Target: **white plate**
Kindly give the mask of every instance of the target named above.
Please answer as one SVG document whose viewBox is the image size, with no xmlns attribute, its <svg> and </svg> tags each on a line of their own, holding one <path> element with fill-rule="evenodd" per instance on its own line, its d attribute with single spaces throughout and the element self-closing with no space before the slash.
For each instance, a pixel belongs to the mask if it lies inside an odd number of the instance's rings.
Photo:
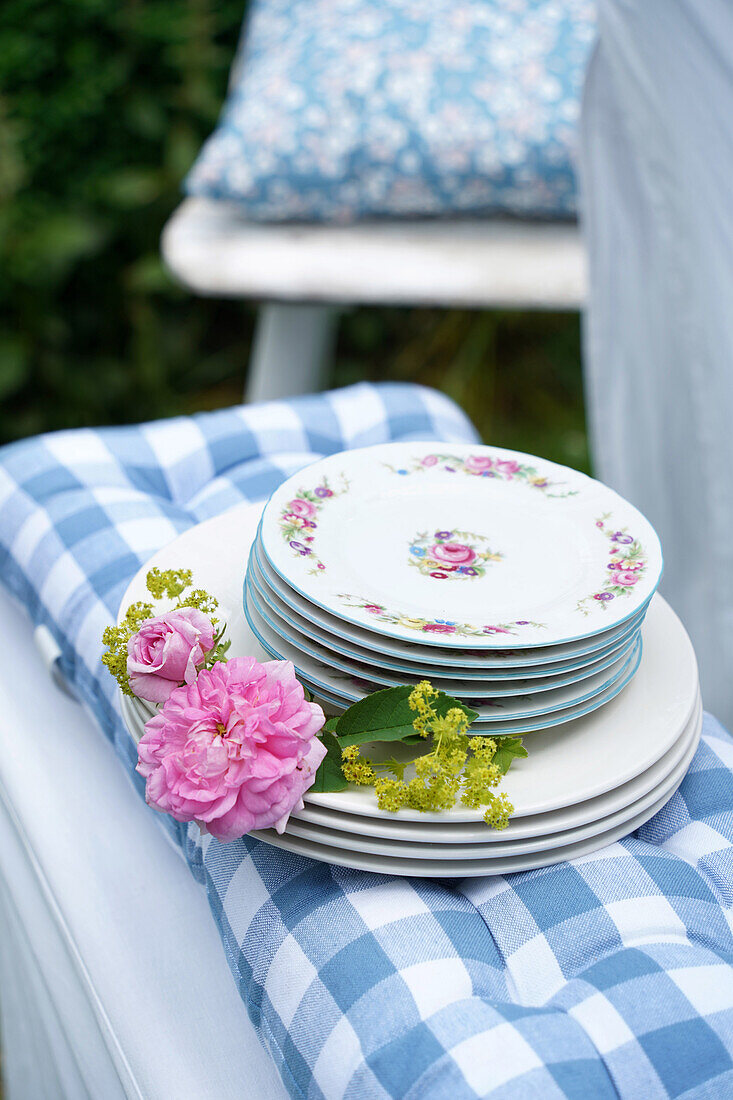
<svg viewBox="0 0 733 1100">
<path fill-rule="evenodd" d="M 459 860 L 493 858 L 552 850 L 567 844 L 579 842 L 604 833 L 633 819 L 676 789 L 687 771 L 699 741 L 700 731 L 699 726 L 688 740 L 682 757 L 666 776 L 646 794 L 603 817 L 594 819 L 583 825 L 540 835 L 533 834 L 522 838 L 508 838 L 505 830 L 497 833 L 486 827 L 483 841 L 436 842 L 428 831 L 415 840 L 400 837 L 380 838 L 346 829 L 310 823 L 293 816 L 285 829 L 288 835 L 338 847 L 345 851 L 403 857 L 411 859 Z"/>
<path fill-rule="evenodd" d="M 625 690 L 593 714 L 526 738 L 529 758 L 515 761 L 502 786 L 515 808 L 515 817 L 544 813 L 593 798 L 618 787 L 645 771 L 672 747 L 691 718 L 698 699 L 698 676 L 694 650 L 681 622 L 661 597 L 655 597 L 644 627 L 645 643 L 639 670 Z M 373 792 L 366 788 L 354 788 L 344 792 L 324 794 L 308 793 L 306 803 L 352 814 L 376 815 Z M 480 813 L 459 806 L 433 819 L 443 823 L 480 821 Z M 422 822 L 432 816 L 402 809 L 398 816 L 400 820 Z"/>
<path fill-rule="evenodd" d="M 576 471 L 521 453 L 485 447 L 416 442 L 387 444 L 330 455 L 282 483 L 264 508 L 261 531 L 263 551 L 274 570 L 306 599 L 342 619 L 399 639 L 449 647 L 488 649 L 555 645 L 587 637 L 625 621 L 642 607 L 659 584 L 662 568 L 661 549 L 655 531 L 643 515 L 610 489 Z"/>
<path fill-rule="evenodd" d="M 274 846 L 298 855 L 335 865 L 370 871 L 378 874 L 442 879 L 480 877 L 513 873 L 530 870 L 586 856 L 626 837 L 656 814 L 674 794 L 673 790 L 630 820 L 594 837 L 547 851 L 502 857 L 487 857 L 475 860 L 448 860 L 404 858 L 364 853 L 347 852 L 340 848 L 290 836 L 286 833 L 280 836 L 273 831 L 255 832 L 250 834 Z"/>
<path fill-rule="evenodd" d="M 585 801 L 621 785 L 640 774 L 671 748 L 693 712 L 698 692 L 697 666 L 693 649 L 682 623 L 659 595 L 652 602 L 644 627 L 645 647 L 639 670 L 626 690 L 593 715 L 557 727 L 527 739 L 531 759 L 516 761 L 502 786 L 517 809 L 515 817 L 548 812 L 573 802 Z M 134 601 L 146 598 L 145 577 L 151 566 L 192 568 L 196 584 L 217 595 L 226 614 L 233 655 L 251 654 L 264 661 L 268 658 L 248 627 L 241 608 L 242 574 L 260 514 L 260 505 L 240 505 L 187 531 L 151 558 L 134 577 L 120 603 L 123 611 Z M 307 795 L 308 803 L 373 817 L 373 794 L 358 788 L 341 793 Z M 480 813 L 457 807 L 434 820 L 477 822 Z M 410 811 L 400 811 L 399 819 L 410 820 Z M 416 822 L 429 815 L 411 815 Z"/>
<path fill-rule="evenodd" d="M 575 842 L 607 829 L 638 813 L 676 786 L 685 773 L 698 744 L 702 728 L 702 705 L 698 695 L 694 713 L 681 736 L 662 758 L 634 779 L 603 795 L 548 813 L 512 818 L 507 829 L 497 833 L 475 823 L 435 825 L 434 821 L 445 820 L 447 815 L 423 815 L 419 822 L 407 822 L 392 814 L 382 814 L 380 819 L 330 811 L 310 805 L 292 816 L 287 832 L 291 835 L 337 845 L 347 850 L 380 852 L 380 848 L 370 843 L 376 838 L 410 844 L 446 846 L 434 858 L 454 858 L 449 846 L 460 846 L 459 859 L 476 858 L 469 849 L 494 845 L 488 855 L 506 855 L 506 843 L 525 842 L 535 851 L 569 842 Z M 130 698 L 122 697 L 122 711 L 130 729 L 135 723 Z M 590 828 L 580 836 L 580 830 L 586 826 Z M 390 854 L 386 848 L 380 854 Z"/>
<path fill-rule="evenodd" d="M 420 664 L 428 676 L 433 668 L 455 667 L 458 676 L 471 670 L 516 669 L 524 676 L 534 666 L 542 676 L 548 671 L 564 670 L 584 663 L 583 658 L 595 659 L 597 655 L 630 634 L 643 619 L 648 605 L 648 601 L 627 621 L 587 638 L 554 646 L 479 651 L 474 649 L 451 650 L 421 641 L 391 639 L 356 625 L 341 621 L 305 599 L 280 578 L 266 561 L 260 547 L 259 531 L 251 553 L 266 584 L 289 606 L 333 636 L 377 653 L 382 661 L 386 655 Z"/>
<path fill-rule="evenodd" d="M 298 648 L 299 652 L 374 685 L 384 687 L 424 679 L 427 674 L 424 667 L 405 663 L 402 668 L 385 667 L 373 651 L 352 647 L 353 653 L 345 652 L 338 643 L 332 647 L 332 637 L 287 607 L 272 591 L 264 588 L 256 567 L 250 560 L 246 586 L 254 605 L 279 636 Z M 504 673 L 495 678 L 490 670 L 467 678 L 460 678 L 430 671 L 429 675 L 434 686 L 466 701 L 472 698 L 526 695 L 575 684 L 609 667 L 629 646 L 629 639 L 625 638 L 610 649 L 581 667 L 549 675 L 519 676 L 516 670 L 508 676 Z"/>
<path fill-rule="evenodd" d="M 692 743 L 698 741 L 702 725 L 702 704 L 698 701 L 694 714 L 673 746 L 657 761 L 636 777 L 594 798 L 564 806 L 547 813 L 512 817 L 507 828 L 500 832 L 492 831 L 488 837 L 484 823 L 468 822 L 448 823 L 443 815 L 429 815 L 429 820 L 404 820 L 400 813 L 369 817 L 332 810 L 310 802 L 294 816 L 298 821 L 340 829 L 360 835 L 410 841 L 458 844 L 536 837 L 582 826 L 601 819 L 639 800 L 662 783 L 684 757 Z M 373 802 L 374 815 L 381 814 Z"/>
<path fill-rule="evenodd" d="M 573 708 L 594 698 L 623 678 L 639 655 L 640 639 L 636 636 L 627 649 L 607 667 L 580 682 L 529 696 L 517 695 L 491 699 L 461 699 L 476 710 L 481 721 L 489 722 L 538 717 Z M 313 658 L 281 635 L 272 621 L 257 607 L 255 591 L 248 589 L 245 598 L 245 615 L 253 631 L 265 649 L 275 657 L 291 661 L 300 677 L 319 691 L 327 693 L 345 705 L 355 703 L 381 686 L 368 678 L 356 678 L 353 674 L 336 669 L 326 661 Z"/>
</svg>

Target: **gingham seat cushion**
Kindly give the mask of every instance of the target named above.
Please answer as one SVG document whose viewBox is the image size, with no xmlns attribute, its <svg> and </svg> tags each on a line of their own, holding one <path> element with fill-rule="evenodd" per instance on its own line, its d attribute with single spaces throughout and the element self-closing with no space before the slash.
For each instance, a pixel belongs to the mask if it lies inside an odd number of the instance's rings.
<svg viewBox="0 0 733 1100">
<path fill-rule="evenodd" d="M 702 744 L 680 790 L 664 810 L 633 836 L 583 860 L 512 877 L 440 882 L 389 878 L 320 864 L 247 839 L 224 845 L 171 822 L 168 826 L 207 893 L 237 987 L 292 1096 L 302 1098 L 561 1098 L 725 1097 L 733 1094 L 733 935 L 733 743 L 726 732 L 708 716 Z M 128 581 L 150 554 L 185 528 L 242 500 L 262 499 L 297 466 L 337 449 L 400 438 L 473 439 L 473 429 L 456 407 L 435 393 L 410 386 L 360 386 L 330 394 L 122 429 L 68 432 L 20 442 L 0 451 L 0 566 L 3 580 L 60 642 L 65 674 L 132 771 L 135 756 L 116 710 L 114 684 L 100 667 L 101 630 L 114 615 Z"/>
</svg>

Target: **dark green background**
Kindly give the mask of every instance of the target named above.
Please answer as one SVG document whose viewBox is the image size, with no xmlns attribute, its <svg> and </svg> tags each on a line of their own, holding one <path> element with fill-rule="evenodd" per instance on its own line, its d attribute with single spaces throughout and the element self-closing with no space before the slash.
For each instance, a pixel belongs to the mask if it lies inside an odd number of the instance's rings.
<svg viewBox="0 0 733 1100">
<path fill-rule="evenodd" d="M 243 0 L 122 0 L 4 0 L 0 7 L 0 441 L 54 428 L 140 420 L 237 402 L 242 390 L 254 316 L 253 308 L 238 302 L 196 299 L 176 287 L 163 271 L 158 250 L 160 231 L 180 197 L 180 182 L 219 113 L 243 11 Z M 467 408 L 487 441 L 529 449 L 586 469 L 587 453 L 582 403 L 578 318 L 574 315 L 375 309 L 356 309 L 343 316 L 332 383 L 338 384 L 364 378 L 417 379 L 445 390 Z"/>
</svg>

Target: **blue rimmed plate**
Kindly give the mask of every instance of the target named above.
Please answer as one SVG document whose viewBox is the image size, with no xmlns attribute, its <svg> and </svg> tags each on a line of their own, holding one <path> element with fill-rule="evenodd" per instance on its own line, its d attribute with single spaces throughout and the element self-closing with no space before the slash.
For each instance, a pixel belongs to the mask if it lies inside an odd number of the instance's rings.
<svg viewBox="0 0 733 1100">
<path fill-rule="evenodd" d="M 641 637 L 636 637 L 630 652 L 626 653 L 608 669 L 577 685 L 545 692 L 538 696 L 519 696 L 480 701 L 463 697 L 462 701 L 479 712 L 475 727 L 484 726 L 496 733 L 517 732 L 520 724 L 523 729 L 538 729 L 583 713 L 598 699 L 605 698 L 616 686 L 623 687 L 629 680 L 638 666 L 641 654 Z M 319 661 L 309 658 L 277 634 L 271 625 L 253 605 L 251 595 L 247 591 L 244 603 L 245 616 L 251 629 L 264 649 L 274 658 L 292 661 L 298 675 L 318 699 L 337 709 L 344 709 L 375 689 L 369 682 L 338 671 Z"/>
<path fill-rule="evenodd" d="M 466 649 L 460 651 L 383 636 L 354 624 L 341 621 L 315 605 L 311 604 L 279 577 L 269 564 L 261 549 L 260 528 L 249 557 L 259 570 L 264 586 L 311 624 L 343 643 L 355 644 L 378 655 L 377 659 L 394 658 L 401 662 L 410 662 L 423 668 L 427 675 L 430 668 L 444 669 L 449 666 L 456 669 L 456 675 L 470 674 L 470 670 L 480 670 L 484 676 L 488 669 L 518 670 L 520 675 L 546 675 L 549 671 L 566 670 L 593 660 L 632 633 L 641 624 L 648 607 L 649 600 L 628 620 L 608 630 L 592 636 L 556 646 L 477 651 Z"/>
<path fill-rule="evenodd" d="M 580 667 L 551 675 L 523 678 L 517 673 L 494 680 L 489 672 L 477 677 L 464 679 L 451 674 L 451 670 L 405 664 L 399 669 L 384 668 L 377 654 L 364 650 L 356 657 L 353 651 L 346 654 L 325 634 L 291 611 L 275 594 L 261 586 L 255 567 L 250 566 L 245 584 L 254 607 L 269 624 L 273 631 L 302 654 L 338 671 L 352 675 L 357 679 L 370 684 L 372 690 L 418 680 L 428 676 L 436 687 L 458 698 L 496 698 L 504 696 L 529 695 L 576 684 L 608 668 L 629 651 L 638 633 L 638 626 L 599 658 Z"/>
<path fill-rule="evenodd" d="M 380 445 L 330 456 L 295 474 L 276 490 L 265 507 L 261 527 L 262 549 L 273 570 L 307 601 L 339 619 L 384 637 L 453 649 L 488 650 L 553 646 L 588 638 L 626 622 L 643 607 L 657 587 L 662 571 L 661 549 L 654 529 L 640 512 L 607 487 L 571 469 L 523 453 L 473 445 L 410 442 Z"/>
</svg>

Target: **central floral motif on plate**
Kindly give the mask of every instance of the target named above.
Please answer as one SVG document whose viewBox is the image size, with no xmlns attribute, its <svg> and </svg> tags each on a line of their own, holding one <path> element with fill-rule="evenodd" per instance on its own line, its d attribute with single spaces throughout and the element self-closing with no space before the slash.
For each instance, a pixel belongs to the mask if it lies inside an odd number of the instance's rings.
<svg viewBox="0 0 733 1100">
<path fill-rule="evenodd" d="M 409 565 L 415 567 L 422 575 L 438 580 L 475 580 L 483 577 L 492 564 L 501 561 L 503 555 L 489 549 L 487 537 L 465 531 L 444 529 L 433 532 L 419 532 L 410 542 L 408 559 Z"/>
</svg>

